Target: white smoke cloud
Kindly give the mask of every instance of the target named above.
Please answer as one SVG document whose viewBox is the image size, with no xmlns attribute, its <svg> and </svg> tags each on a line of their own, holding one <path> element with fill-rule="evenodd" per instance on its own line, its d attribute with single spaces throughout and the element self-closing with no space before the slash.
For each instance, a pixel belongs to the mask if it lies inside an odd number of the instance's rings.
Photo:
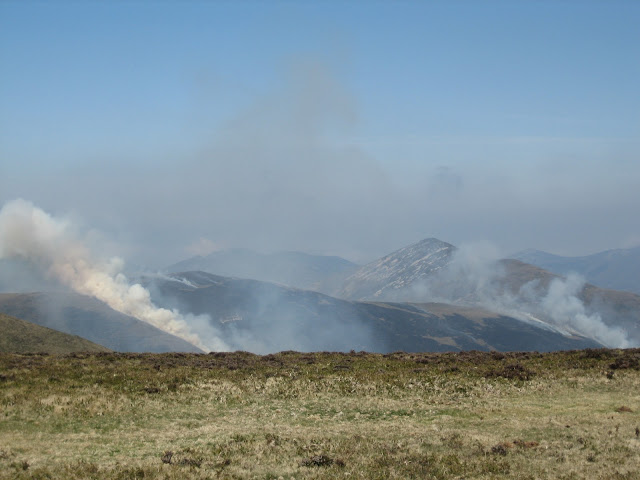
<svg viewBox="0 0 640 480">
<path fill-rule="evenodd" d="M 577 334 L 591 338 L 609 347 L 626 348 L 637 345 L 637 339 L 629 339 L 628 333 L 618 327 L 606 324 L 598 311 L 591 311 L 579 297 L 585 285 L 585 279 L 576 274 L 570 274 L 566 278 L 555 277 L 546 282 L 539 278 L 521 283 L 517 271 L 508 273 L 508 266 L 500 261 L 500 252 L 489 243 L 461 245 L 452 255 L 447 265 L 435 275 L 416 284 L 406 291 L 400 292 L 391 300 L 400 301 L 430 301 L 483 307 L 491 311 L 501 313 L 538 326 L 544 326 L 565 334 Z"/>
<path fill-rule="evenodd" d="M 491 255 L 487 255 L 487 249 L 467 246 L 457 250 L 444 275 L 450 275 L 449 284 L 462 283 L 458 288 L 467 296 L 447 299 L 451 301 L 461 301 L 480 305 L 491 310 L 503 313 L 528 322 L 540 323 L 541 321 L 567 334 L 579 334 L 595 340 L 609 347 L 626 348 L 632 346 L 627 334 L 621 328 L 605 324 L 599 312 L 589 312 L 583 301 L 579 297 L 586 283 L 583 277 L 576 274 L 569 274 L 566 278 L 554 277 L 545 287 L 540 278 L 524 283 L 514 292 L 509 284 L 509 276 L 505 265 L 498 261 L 497 250 Z"/>
<path fill-rule="evenodd" d="M 139 284 L 131 284 L 122 272 L 124 262 L 118 258 L 112 258 L 106 261 L 96 260 L 75 233 L 71 222 L 53 217 L 28 201 L 17 199 L 5 204 L 0 211 L 0 259 L 24 259 L 32 263 L 47 275 L 53 277 L 78 293 L 94 297 L 104 302 L 115 310 L 148 323 L 166 332 L 179 337 L 206 351 L 213 350 L 227 350 L 225 343 L 217 337 L 209 325 L 205 342 L 188 324 L 197 325 L 203 328 L 208 324 L 198 317 L 182 315 L 179 311 L 156 307 L 151 301 L 149 291 Z"/>
<path fill-rule="evenodd" d="M 581 300 L 577 296 L 582 290 L 585 284 L 585 279 L 576 274 L 569 274 L 565 279 L 557 278 L 551 281 L 546 294 L 540 301 L 541 310 L 550 317 L 557 326 L 591 337 L 611 347 L 627 348 L 631 346 L 626 334 L 621 329 L 605 325 L 598 313 L 589 314 Z"/>
</svg>

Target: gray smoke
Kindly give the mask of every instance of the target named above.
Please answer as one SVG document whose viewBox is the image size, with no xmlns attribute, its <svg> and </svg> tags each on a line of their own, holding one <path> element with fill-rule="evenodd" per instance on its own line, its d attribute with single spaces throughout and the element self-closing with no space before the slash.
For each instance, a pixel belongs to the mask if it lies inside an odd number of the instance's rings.
<svg viewBox="0 0 640 480">
<path fill-rule="evenodd" d="M 328 350 L 335 351 L 361 350 L 384 351 L 386 347 L 381 339 L 372 334 L 371 327 L 361 317 L 353 304 L 312 291 L 302 290 L 272 283 L 246 279 L 220 277 L 202 272 L 191 271 L 169 276 L 159 275 L 146 275 L 143 281 L 158 304 L 168 308 L 188 309 L 201 314 L 207 314 L 218 327 L 221 336 L 232 350 L 245 350 L 261 354 L 287 350 L 310 351 Z"/>
</svg>

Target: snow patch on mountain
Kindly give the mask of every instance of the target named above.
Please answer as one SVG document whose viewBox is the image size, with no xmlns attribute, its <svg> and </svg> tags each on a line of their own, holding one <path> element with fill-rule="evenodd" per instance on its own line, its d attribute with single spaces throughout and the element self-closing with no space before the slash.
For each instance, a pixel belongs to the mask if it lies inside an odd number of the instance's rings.
<svg viewBox="0 0 640 480">
<path fill-rule="evenodd" d="M 362 267 L 345 280 L 340 296 L 344 298 L 352 298 L 376 300 L 388 295 L 390 291 L 399 290 L 411 286 L 421 279 L 433 274 L 449 264 L 456 248 L 452 245 L 434 238 L 428 238 L 417 243 L 401 249 L 376 261 L 370 263 Z"/>
</svg>

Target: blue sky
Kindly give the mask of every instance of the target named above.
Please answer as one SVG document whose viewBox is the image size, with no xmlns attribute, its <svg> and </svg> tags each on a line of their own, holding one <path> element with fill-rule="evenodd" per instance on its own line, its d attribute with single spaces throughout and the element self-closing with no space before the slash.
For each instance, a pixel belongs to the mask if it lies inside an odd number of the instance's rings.
<svg viewBox="0 0 640 480">
<path fill-rule="evenodd" d="M 108 237 L 124 255 L 160 265 L 188 256 L 203 246 L 243 246 L 264 251 L 287 249 L 336 254 L 363 261 L 432 235 L 455 244 L 490 242 L 506 253 L 531 247 L 569 255 L 640 244 L 640 28 L 640 3 L 631 1 L 407 2 L 192 2 L 2 2 L 0 11 L 0 204 L 20 196 L 56 214 L 70 214 Z"/>
</svg>

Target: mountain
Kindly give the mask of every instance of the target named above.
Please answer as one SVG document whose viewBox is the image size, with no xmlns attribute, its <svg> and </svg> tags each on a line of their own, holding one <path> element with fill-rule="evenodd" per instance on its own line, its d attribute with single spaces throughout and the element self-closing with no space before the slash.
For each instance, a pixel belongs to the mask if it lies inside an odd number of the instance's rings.
<svg viewBox="0 0 640 480">
<path fill-rule="evenodd" d="M 72 335 L 77 335 L 116 351 L 129 352 L 201 352 L 198 348 L 183 340 L 137 319 L 117 312 L 97 299 L 73 293 L 50 293 L 0 294 L 0 312 L 5 314 Z"/>
<path fill-rule="evenodd" d="M 264 353 L 286 350 L 316 351 L 323 350 L 363 350 L 377 352 L 405 351 L 514 350 L 535 350 L 542 351 L 596 347 L 602 344 L 578 335 L 568 335 L 548 325 L 534 321 L 524 321 L 484 309 L 438 304 L 410 304 L 379 302 L 357 302 L 338 299 L 317 292 L 296 289 L 260 281 L 222 277 L 202 272 L 183 272 L 165 277 L 146 278 L 145 284 L 149 289 L 156 304 L 169 308 L 176 307 L 200 316 L 206 315 L 215 334 L 232 348 Z"/>
<path fill-rule="evenodd" d="M 0 314 L 0 330 L 2 334 L 0 338 L 0 353 L 37 353 L 64 354 L 76 352 L 109 352 L 109 349 L 80 337 L 67 334 L 31 323 L 5 314 Z"/>
<path fill-rule="evenodd" d="M 429 238 L 396 251 L 378 260 L 365 265 L 346 278 L 336 296 L 342 298 L 368 300 L 385 300 L 394 299 L 399 294 L 408 294 L 408 290 L 418 286 L 422 280 L 432 276 L 449 264 L 456 249 L 453 245 L 434 238 Z"/>
<path fill-rule="evenodd" d="M 177 263 L 166 268 L 165 272 L 172 273 L 187 271 L 201 271 L 223 276 L 253 279 L 286 285 L 299 288 L 327 292 L 339 286 L 345 277 L 357 269 L 357 265 L 340 257 L 312 255 L 296 252 L 283 252 L 271 254 L 261 254 L 244 249 L 232 249 L 212 253 L 206 256 L 197 256 Z"/>
<path fill-rule="evenodd" d="M 630 346 L 640 344 L 640 296 L 630 293 L 603 289 L 583 282 L 576 276 L 564 277 L 535 266 L 513 259 L 484 261 L 445 242 L 430 238 L 392 253 L 359 269 L 346 279 L 337 296 L 352 300 L 369 300 L 418 303 L 439 302 L 480 307 L 523 319 L 534 318 L 566 331 L 597 339 L 610 346 Z"/>
<path fill-rule="evenodd" d="M 567 275 L 571 273 L 576 273 L 581 275 L 589 282 L 595 285 L 609 289 L 627 291 L 640 294 L 640 247 L 625 249 L 614 249 L 586 256 L 570 257 L 560 256 L 537 250 L 530 249 L 514 254 L 511 258 L 540 267 L 560 275 Z"/>
</svg>

